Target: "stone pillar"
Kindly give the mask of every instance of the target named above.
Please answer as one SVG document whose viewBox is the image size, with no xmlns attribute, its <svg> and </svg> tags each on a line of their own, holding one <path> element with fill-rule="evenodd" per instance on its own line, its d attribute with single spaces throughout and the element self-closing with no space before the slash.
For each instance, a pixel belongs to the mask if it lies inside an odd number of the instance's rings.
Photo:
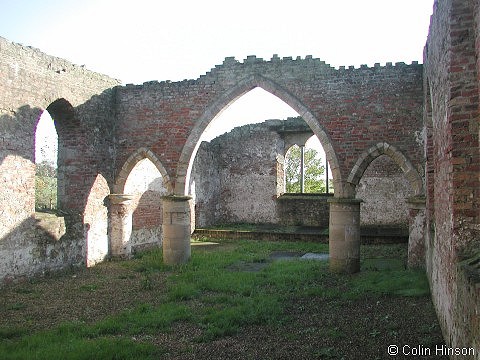
<svg viewBox="0 0 480 360">
<path fill-rule="evenodd" d="M 419 268 L 425 267 L 425 242 L 426 220 L 426 197 L 418 196 L 407 199 L 407 203 L 409 208 L 409 229 L 408 252 L 408 268 Z"/>
<path fill-rule="evenodd" d="M 327 200 L 330 204 L 329 237 L 329 257 L 330 271 L 338 273 L 355 273 L 360 271 L 360 205 L 363 200 L 352 198 L 331 198 Z"/>
<path fill-rule="evenodd" d="M 191 234 L 191 225 L 190 196 L 182 196 L 171 195 L 163 197 L 163 260 L 165 264 L 170 265 L 183 264 L 189 260 L 191 252 L 190 244 Z"/>
<path fill-rule="evenodd" d="M 300 157 L 300 192 L 303 194 L 305 191 L 305 145 L 300 145 L 301 156 Z"/>
<path fill-rule="evenodd" d="M 129 257 L 131 253 L 130 239 L 132 230 L 132 213 L 130 207 L 131 200 L 133 199 L 133 195 L 121 194 L 110 194 L 108 197 L 110 201 L 109 212 L 109 240 L 110 238 L 109 251 L 110 255 L 114 257 Z"/>
</svg>

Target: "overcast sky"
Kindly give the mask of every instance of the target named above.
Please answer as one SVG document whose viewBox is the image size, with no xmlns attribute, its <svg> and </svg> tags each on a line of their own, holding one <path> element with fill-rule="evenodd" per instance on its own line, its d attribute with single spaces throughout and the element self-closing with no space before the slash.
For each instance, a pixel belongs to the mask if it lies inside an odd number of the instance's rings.
<svg viewBox="0 0 480 360">
<path fill-rule="evenodd" d="M 121 80 L 124 84 L 151 81 L 195 79 L 223 61 L 225 57 L 232 56 L 241 61 L 249 55 L 270 59 L 274 53 L 282 57 L 312 56 L 323 60 L 334 67 L 367 64 L 394 62 L 421 62 L 434 0 L 245 0 L 237 1 L 215 0 L 127 0 L 0 0 L 0 35 L 11 41 L 38 48 L 48 54 L 64 58 L 74 63 Z M 226 122 L 249 121 L 295 115 L 290 108 L 263 91 L 258 90 L 238 100 L 221 115 L 233 118 Z"/>
</svg>

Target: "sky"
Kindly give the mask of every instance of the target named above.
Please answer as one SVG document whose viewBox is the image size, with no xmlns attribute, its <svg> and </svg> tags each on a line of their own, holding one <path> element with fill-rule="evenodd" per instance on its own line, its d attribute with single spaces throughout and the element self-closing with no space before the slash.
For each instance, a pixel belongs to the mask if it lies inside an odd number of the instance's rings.
<svg viewBox="0 0 480 360">
<path fill-rule="evenodd" d="M 275 54 L 281 57 L 304 57 L 308 55 L 319 58 L 334 67 L 382 64 L 389 62 L 422 63 L 422 55 L 427 36 L 434 0 L 300 0 L 293 1 L 263 0 L 226 1 L 222 0 L 127 0 L 0 0 L 0 35 L 8 40 L 37 48 L 50 55 L 57 56 L 128 83 L 140 84 L 147 81 L 195 79 L 223 61 L 225 57 L 233 56 L 241 62 L 250 54 L 268 60 Z M 238 100 L 222 113 L 222 124 L 239 124 L 297 115 L 291 108 L 273 96 L 260 89 L 255 89 Z M 228 127 L 213 128 L 211 136 L 226 131 Z"/>
</svg>

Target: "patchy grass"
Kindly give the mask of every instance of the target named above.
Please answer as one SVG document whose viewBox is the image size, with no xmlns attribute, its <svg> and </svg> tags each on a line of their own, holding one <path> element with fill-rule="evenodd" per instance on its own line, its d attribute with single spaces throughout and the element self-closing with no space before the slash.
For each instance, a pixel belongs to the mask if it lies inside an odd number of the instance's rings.
<svg viewBox="0 0 480 360">
<path fill-rule="evenodd" d="M 163 266 L 161 249 L 136 255 L 133 260 L 108 262 L 87 270 L 54 275 L 6 287 L 0 295 L 0 358 L 5 359 L 222 359 L 274 358 L 279 359 L 350 359 L 355 358 L 382 359 L 387 357 L 387 345 L 417 344 L 429 347 L 443 342 L 429 296 L 428 282 L 423 271 L 405 270 L 406 245 L 391 245 L 362 247 L 362 272 L 354 275 L 329 274 L 327 262 L 295 259 L 271 261 L 270 254 L 277 251 L 326 253 L 329 247 L 324 244 L 278 242 L 234 241 L 224 240 L 214 247 L 202 246 L 192 248 L 192 257 L 188 264 L 177 266 Z M 244 264 L 262 264 L 250 267 Z"/>
</svg>

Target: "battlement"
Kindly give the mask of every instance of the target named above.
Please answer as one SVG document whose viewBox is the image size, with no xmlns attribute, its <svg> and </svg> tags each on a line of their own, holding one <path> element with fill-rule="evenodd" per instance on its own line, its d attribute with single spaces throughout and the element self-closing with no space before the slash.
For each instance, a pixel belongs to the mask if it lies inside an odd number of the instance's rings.
<svg viewBox="0 0 480 360">
<path fill-rule="evenodd" d="M 80 76 L 85 76 L 90 78 L 115 84 L 121 84 L 120 80 L 112 78 L 108 76 L 88 69 L 83 65 L 77 65 L 65 59 L 50 55 L 37 48 L 12 42 L 0 36 L 0 48 L 1 58 L 8 58 L 10 57 L 16 61 L 22 59 L 30 61 L 35 68 L 43 68 L 46 72 L 50 72 L 59 75 L 70 73 L 77 74 Z"/>
</svg>

